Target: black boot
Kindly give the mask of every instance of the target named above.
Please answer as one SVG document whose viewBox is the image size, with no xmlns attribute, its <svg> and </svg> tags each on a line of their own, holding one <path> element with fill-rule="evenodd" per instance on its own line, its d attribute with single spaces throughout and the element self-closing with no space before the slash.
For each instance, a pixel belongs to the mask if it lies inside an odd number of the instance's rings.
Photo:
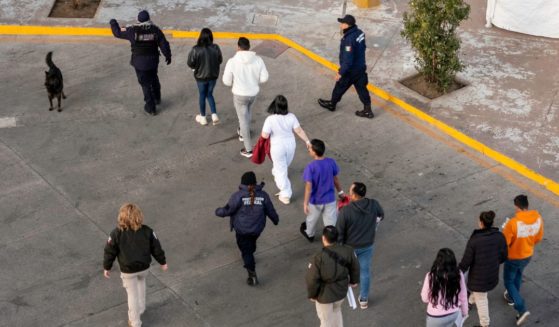
<svg viewBox="0 0 559 327">
<path fill-rule="evenodd" d="M 365 105 L 363 110 L 361 111 L 356 111 L 355 113 L 357 116 L 371 119 L 375 116 L 374 115 L 371 108 L 371 105 Z"/>
<path fill-rule="evenodd" d="M 322 107 L 332 112 L 336 110 L 336 105 L 331 102 L 332 101 L 322 99 L 318 99 L 318 104 Z"/>
<path fill-rule="evenodd" d="M 146 103 L 144 106 L 144 111 L 150 115 L 154 116 L 157 115 L 156 109 L 155 106 L 156 105 L 150 106 Z"/>
<path fill-rule="evenodd" d="M 251 286 L 254 286 L 258 284 L 258 281 L 257 276 L 255 271 L 252 271 L 247 269 L 248 273 L 247 284 Z"/>
</svg>

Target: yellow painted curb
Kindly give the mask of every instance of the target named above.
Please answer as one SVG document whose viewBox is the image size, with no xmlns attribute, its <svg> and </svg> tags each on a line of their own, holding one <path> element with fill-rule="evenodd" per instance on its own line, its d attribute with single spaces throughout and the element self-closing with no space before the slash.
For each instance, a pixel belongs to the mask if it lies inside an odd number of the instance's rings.
<svg viewBox="0 0 559 327">
<path fill-rule="evenodd" d="M 70 36 L 112 36 L 111 28 L 75 27 L 44 26 L 30 26 L 8 25 L 0 25 L 0 35 L 54 35 L 59 36 L 63 35 Z"/>
<path fill-rule="evenodd" d="M 534 171 L 522 164 L 470 137 L 418 109 L 375 85 L 368 84 L 367 89 L 380 98 L 393 103 L 417 118 L 435 127 L 439 130 L 472 149 L 496 161 L 521 175 L 545 187 L 554 194 L 559 195 L 559 183 L 552 180 Z M 0 25 L 0 35 L 33 35 L 98 36 L 113 36 L 110 28 L 76 27 L 36 26 Z M 318 55 L 295 42 L 281 35 L 275 34 L 242 33 L 234 32 L 214 32 L 214 38 L 235 39 L 241 36 L 264 40 L 274 40 L 282 43 L 292 48 L 325 67 L 334 71 L 338 70 L 339 66 Z M 200 32 L 173 30 L 166 30 L 166 34 L 171 34 L 173 38 L 197 38 Z"/>
</svg>

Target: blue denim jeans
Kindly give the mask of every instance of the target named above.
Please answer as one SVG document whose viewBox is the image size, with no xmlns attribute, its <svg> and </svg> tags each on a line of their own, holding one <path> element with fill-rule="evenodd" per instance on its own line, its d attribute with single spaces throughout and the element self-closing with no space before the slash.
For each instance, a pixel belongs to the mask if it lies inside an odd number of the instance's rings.
<svg viewBox="0 0 559 327">
<path fill-rule="evenodd" d="M 520 289 L 522 281 L 522 277 L 523 271 L 528 264 L 531 258 L 529 258 L 518 260 L 506 260 L 504 264 L 504 268 L 503 273 L 504 284 L 509 296 L 514 302 L 514 309 L 520 314 L 524 313 L 526 310 L 524 299 L 520 296 Z"/>
<path fill-rule="evenodd" d="M 360 292 L 359 299 L 368 300 L 369 291 L 370 285 L 371 274 L 370 269 L 372 260 L 373 250 L 373 245 L 363 248 L 356 249 L 354 250 L 359 262 L 360 266 Z"/>
<path fill-rule="evenodd" d="M 216 114 L 216 108 L 215 101 L 213 95 L 213 91 L 216 84 L 216 80 L 211 80 L 209 81 L 197 81 L 197 84 L 199 92 L 199 108 L 201 116 L 206 116 L 206 98 L 209 104 L 212 114 Z"/>
</svg>

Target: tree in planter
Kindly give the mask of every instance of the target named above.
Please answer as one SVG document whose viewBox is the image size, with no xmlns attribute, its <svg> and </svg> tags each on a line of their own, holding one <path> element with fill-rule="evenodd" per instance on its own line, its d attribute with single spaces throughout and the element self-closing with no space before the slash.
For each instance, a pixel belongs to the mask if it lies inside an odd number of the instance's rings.
<svg viewBox="0 0 559 327">
<path fill-rule="evenodd" d="M 410 42 L 415 51 L 415 58 L 418 70 L 428 82 L 435 84 L 438 90 L 444 93 L 453 82 L 457 72 L 462 71 L 464 67 L 458 57 L 458 51 L 460 47 L 460 40 L 455 32 L 461 21 L 469 18 L 470 6 L 462 0 L 411 0 L 410 5 L 410 13 L 404 12 L 404 28 L 401 35 Z"/>
</svg>

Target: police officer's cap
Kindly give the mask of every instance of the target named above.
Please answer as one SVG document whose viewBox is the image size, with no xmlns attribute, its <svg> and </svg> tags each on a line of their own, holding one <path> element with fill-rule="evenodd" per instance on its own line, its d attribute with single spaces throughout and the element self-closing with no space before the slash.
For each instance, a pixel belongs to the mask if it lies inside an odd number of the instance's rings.
<svg viewBox="0 0 559 327">
<path fill-rule="evenodd" d="M 150 20 L 150 18 L 149 13 L 145 10 L 141 10 L 143 11 L 140 11 L 137 18 L 138 22 L 142 23 Z"/>
<path fill-rule="evenodd" d="M 340 23 L 344 23 L 350 26 L 352 26 L 356 24 L 356 22 L 355 18 L 351 15 L 347 14 L 349 15 L 345 15 L 343 18 L 339 18 L 336 20 Z"/>
</svg>

